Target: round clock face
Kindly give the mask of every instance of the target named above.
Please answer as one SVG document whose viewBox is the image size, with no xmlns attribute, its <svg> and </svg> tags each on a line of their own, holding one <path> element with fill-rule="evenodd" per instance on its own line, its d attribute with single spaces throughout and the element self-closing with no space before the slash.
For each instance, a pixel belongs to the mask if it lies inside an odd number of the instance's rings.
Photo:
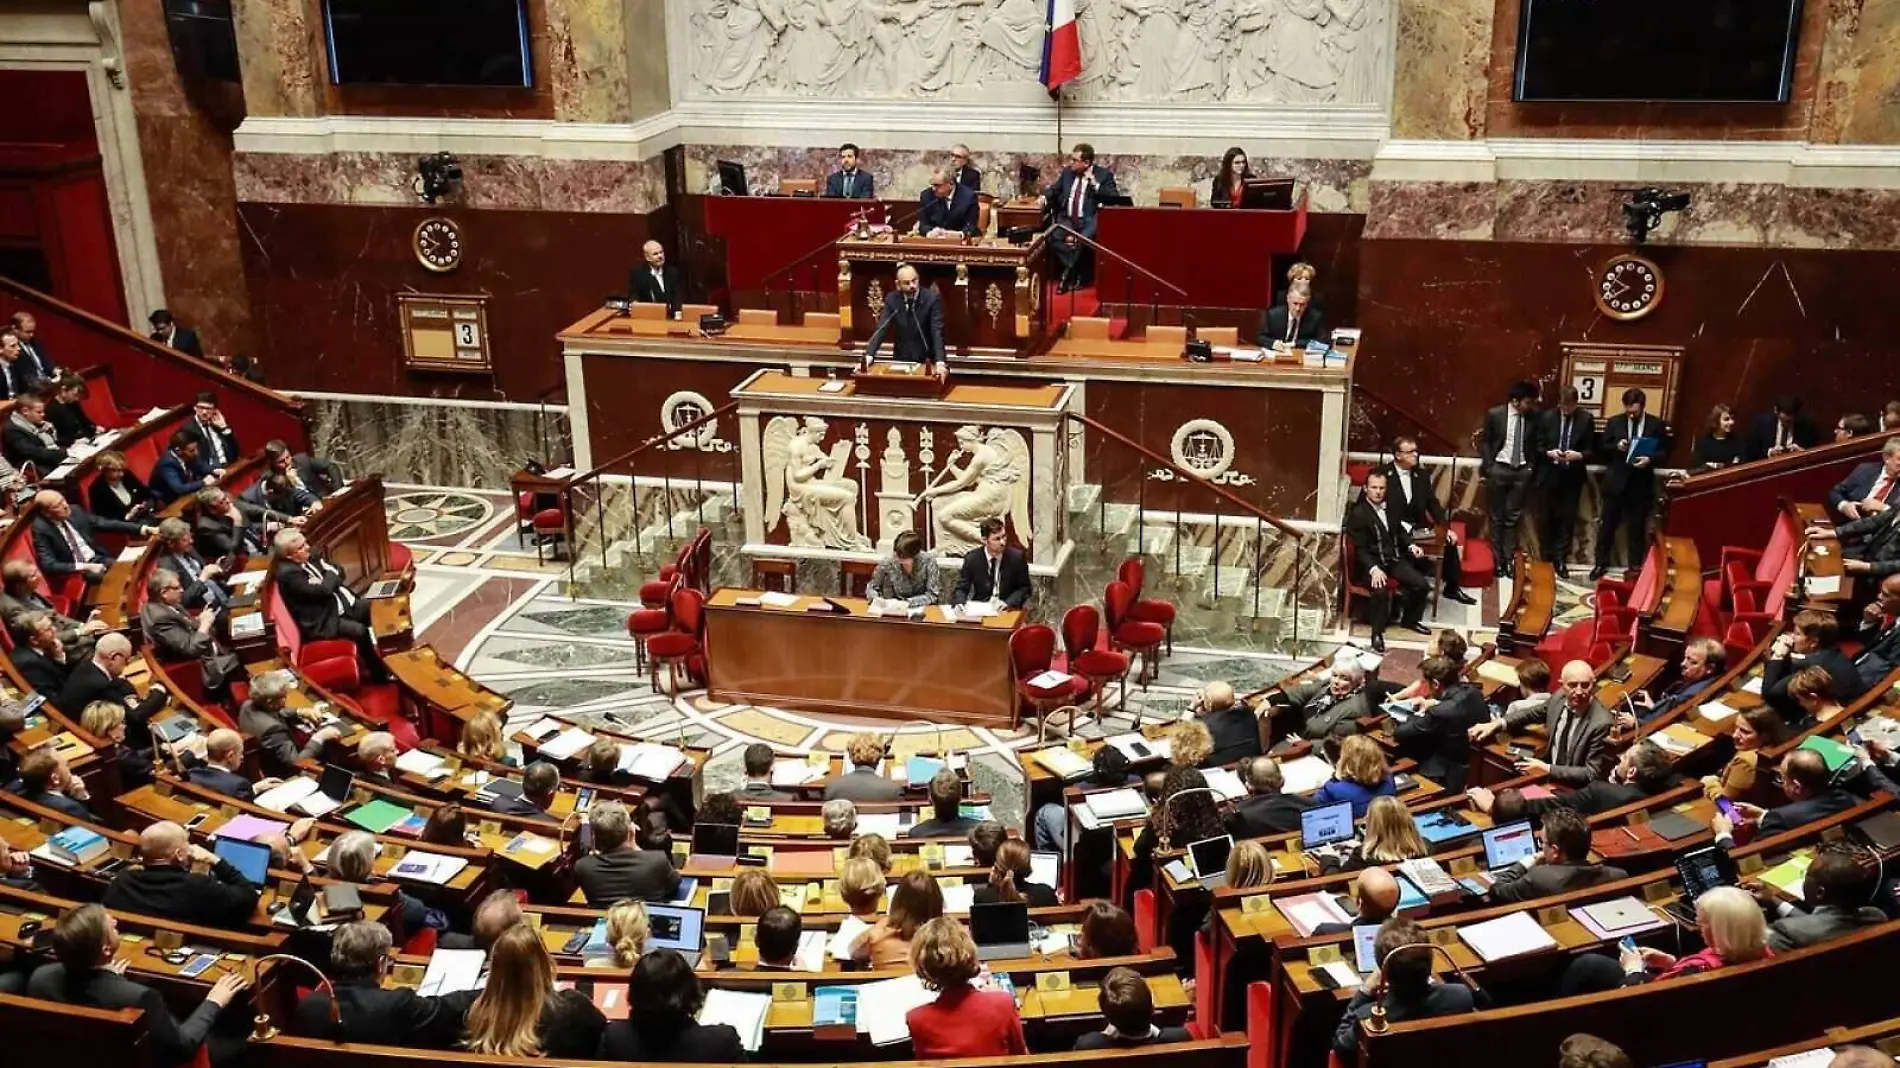
<svg viewBox="0 0 1900 1068">
<path fill-rule="evenodd" d="M 1652 312 L 1660 302 L 1664 289 L 1664 280 L 1660 269 L 1653 263 L 1641 257 L 1626 254 L 1613 258 L 1596 273 L 1595 301 L 1600 311 L 1613 319 L 1634 320 Z"/>
<path fill-rule="evenodd" d="M 435 217 L 423 221 L 417 228 L 413 237 L 413 247 L 419 262 L 430 271 L 443 272 L 454 270 L 462 260 L 463 246 L 459 227 L 449 218 Z"/>
</svg>

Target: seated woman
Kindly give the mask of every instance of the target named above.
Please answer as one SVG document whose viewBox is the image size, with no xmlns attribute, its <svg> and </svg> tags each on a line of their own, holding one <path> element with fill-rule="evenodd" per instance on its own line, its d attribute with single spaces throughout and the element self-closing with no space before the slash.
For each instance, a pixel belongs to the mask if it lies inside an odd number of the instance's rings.
<svg viewBox="0 0 1900 1068">
<path fill-rule="evenodd" d="M 1132 917 L 1125 911 L 1107 901 L 1097 900 L 1090 902 L 1083 916 L 1072 955 L 1077 959 L 1092 959 L 1131 956 L 1140 952 L 1138 937 Z"/>
<path fill-rule="evenodd" d="M 108 743 L 106 751 L 97 755 L 114 761 L 118 767 L 122 786 L 129 790 L 151 783 L 154 778 L 152 750 L 127 746 L 126 709 L 123 704 L 112 701 L 96 701 L 86 706 L 82 714 L 81 725 L 85 732 Z"/>
<path fill-rule="evenodd" d="M 1053 907 L 1059 904 L 1055 889 L 1030 881 L 1032 855 L 1027 843 L 1019 838 L 1009 838 L 999 848 L 987 882 L 976 887 L 972 900 L 977 904 L 1025 901 L 1032 907 Z"/>
<path fill-rule="evenodd" d="M 936 554 L 925 551 L 922 537 L 916 531 L 907 530 L 898 534 L 893 541 L 891 554 L 878 562 L 868 583 L 867 596 L 874 601 L 903 601 L 909 608 L 919 608 L 937 603 L 942 585 Z"/>
<path fill-rule="evenodd" d="M 855 803 L 847 799 L 838 798 L 823 802 L 821 811 L 823 831 L 826 838 L 836 841 L 842 841 L 851 839 L 857 823 L 857 812 Z"/>
<path fill-rule="evenodd" d="M 1711 410 L 1705 424 L 1705 432 L 1694 441 L 1692 449 L 1692 471 L 1710 470 L 1739 463 L 1745 458 L 1745 441 L 1737 432 L 1737 419 L 1727 404 L 1717 404 Z"/>
<path fill-rule="evenodd" d="M 1208 792 L 1205 777 L 1193 767 L 1177 765 L 1163 775 L 1159 794 L 1151 817 L 1137 837 L 1131 862 L 1131 875 L 1127 901 L 1122 902 L 1123 908 L 1131 908 L 1134 890 L 1152 881 L 1155 850 L 1160 849 L 1183 849 L 1192 842 L 1225 834 L 1224 823 L 1217 806 Z M 1176 794 L 1183 795 L 1177 803 Z"/>
<path fill-rule="evenodd" d="M 1375 799 L 1369 808 L 1363 829 L 1361 843 L 1351 854 L 1342 859 L 1322 858 L 1322 875 L 1338 871 L 1356 871 L 1374 864 L 1392 864 L 1429 855 L 1429 847 L 1422 837 L 1410 812 L 1396 797 L 1384 796 Z"/>
<path fill-rule="evenodd" d="M 366 886 L 375 881 L 374 863 L 380 852 L 380 843 L 367 831 L 353 830 L 339 835 L 329 846 L 327 865 L 329 876 L 340 881 Z M 402 930 L 413 933 L 429 926 L 442 931 L 449 926 L 444 915 L 398 888 L 397 897 Z"/>
<path fill-rule="evenodd" d="M 839 872 L 839 894 L 853 916 L 863 922 L 874 926 L 883 901 L 886 883 L 884 873 L 873 860 L 865 857 L 851 857 L 846 860 Z"/>
<path fill-rule="evenodd" d="M 608 1025 L 601 1041 L 598 1056 L 603 1059 L 649 1063 L 741 1063 L 748 1059 L 737 1032 L 730 1024 L 703 1025 L 696 1020 L 706 998 L 692 967 L 676 950 L 662 948 L 642 956 L 632 970 L 628 992 L 628 1018 Z"/>
<path fill-rule="evenodd" d="M 1117 968 L 1109 971 L 1102 979 L 1098 992 L 1102 1014 L 1108 1025 L 1103 1031 L 1086 1033 L 1078 1037 L 1073 1048 L 1077 1051 L 1122 1048 L 1189 1041 L 1191 1037 L 1183 1027 L 1158 1028 L 1153 1022 L 1154 1010 L 1152 993 L 1145 979 L 1131 968 Z"/>
<path fill-rule="evenodd" d="M 1355 820 L 1364 818 L 1369 807 L 1376 798 L 1396 795 L 1396 784 L 1385 758 L 1383 748 L 1369 736 L 1356 734 L 1342 738 L 1333 777 L 1314 794 L 1315 806 L 1351 802 Z"/>
<path fill-rule="evenodd" d="M 1692 975 L 1771 957 L 1766 921 L 1761 908 L 1747 891 L 1738 887 L 1719 887 L 1706 892 L 1695 901 L 1697 922 L 1704 949 L 1681 958 L 1649 947 L 1621 950 L 1618 961 L 1624 974 L 1623 985 L 1634 985 Z"/>
<path fill-rule="evenodd" d="M 910 959 L 913 939 L 924 924 L 943 915 L 944 905 L 942 892 L 935 879 L 920 870 L 907 873 L 895 883 L 888 912 L 879 922 L 859 937 L 852 949 L 853 960 L 870 962 L 872 968 L 886 968 L 900 965 Z"/>
<path fill-rule="evenodd" d="M 1799 705 L 1802 714 L 1799 722 L 1793 725 L 1803 731 L 1812 725 L 1828 723 L 1845 713 L 1845 708 L 1836 695 L 1832 677 L 1827 669 L 1818 665 L 1810 665 L 1795 673 L 1787 682 L 1786 694 Z"/>
<path fill-rule="evenodd" d="M 1707 799 L 1726 798 L 1731 801 L 1758 802 L 1759 762 L 1761 750 L 1778 746 L 1784 738 L 1785 730 L 1781 717 L 1772 707 L 1762 705 L 1741 712 L 1737 717 L 1730 736 L 1734 749 L 1734 754 L 1718 775 L 1704 776 L 1701 780 Z"/>
<path fill-rule="evenodd" d="M 506 765 L 511 767 L 518 766 L 518 760 L 511 754 L 503 735 L 503 727 L 500 717 L 491 711 L 481 711 L 473 715 L 463 726 L 457 749 L 463 755 Z"/>
<path fill-rule="evenodd" d="M 159 509 L 159 503 L 150 489 L 129 469 L 126 457 L 116 450 L 109 450 L 95 455 L 93 462 L 97 474 L 88 491 L 88 509 L 95 517 L 135 522 L 147 520 Z"/>
<path fill-rule="evenodd" d="M 1424 659 L 1429 659 L 1435 656 L 1446 658 L 1461 666 L 1466 664 L 1469 646 L 1467 639 L 1455 629 L 1446 628 L 1434 631 L 1429 639 Z M 1430 696 L 1429 684 L 1421 677 L 1392 695 L 1388 700 L 1415 703 Z"/>
<path fill-rule="evenodd" d="M 69 449 L 77 440 L 95 438 L 101 431 L 85 412 L 80 402 L 86 390 L 84 379 L 73 372 L 60 372 L 46 395 L 50 398 L 46 406 L 46 417 L 53 427 L 59 447 Z"/>
<path fill-rule="evenodd" d="M 949 917 L 936 917 L 921 927 L 908 957 L 920 981 L 939 995 L 934 1002 L 909 1010 L 907 1017 L 915 1057 L 920 1060 L 960 1057 L 995 1057 L 1027 1055 L 1026 1040 L 1013 996 L 1001 990 L 975 990 L 970 984 L 980 973 L 975 943 L 962 923 Z"/>
<path fill-rule="evenodd" d="M 1244 181 L 1252 176 L 1247 155 L 1241 147 L 1235 146 L 1225 152 L 1218 172 L 1212 181 L 1209 203 L 1211 207 L 1234 207 L 1243 201 Z"/>
<path fill-rule="evenodd" d="M 466 846 L 472 843 L 464 809 L 458 804 L 448 803 L 435 808 L 428 818 L 420 837 L 424 844 L 455 846 Z"/>
<path fill-rule="evenodd" d="M 780 888 L 774 879 L 762 868 L 748 867 L 737 873 L 732 882 L 730 893 L 730 907 L 732 915 L 743 917 L 756 917 L 781 903 Z"/>
<path fill-rule="evenodd" d="M 862 858 L 870 860 L 876 864 L 879 872 L 884 875 L 890 871 L 892 864 L 892 852 L 889 843 L 881 834 L 872 832 L 859 835 L 853 839 L 847 853 L 847 858 Z"/>
<path fill-rule="evenodd" d="M 554 964 L 535 927 L 523 923 L 508 928 L 495 941 L 489 955 L 486 986 L 478 993 L 471 991 L 445 999 L 445 1004 L 468 1004 L 463 1019 L 463 1039 L 459 1046 L 472 1052 L 515 1057 L 533 1057 L 586 1045 L 585 1036 L 590 1032 L 598 1041 L 606 1022 L 597 1008 L 590 1015 L 556 1003 Z"/>
<path fill-rule="evenodd" d="M 1177 724 L 1167 732 L 1170 745 L 1170 766 L 1174 768 L 1201 768 L 1214 750 L 1212 734 L 1203 722 L 1192 718 Z"/>
<path fill-rule="evenodd" d="M 633 967 L 644 952 L 651 933 L 650 922 L 644 903 L 636 900 L 624 899 L 613 904 L 608 910 L 605 918 L 607 942 L 612 951 L 614 967 L 629 969 Z"/>
</svg>

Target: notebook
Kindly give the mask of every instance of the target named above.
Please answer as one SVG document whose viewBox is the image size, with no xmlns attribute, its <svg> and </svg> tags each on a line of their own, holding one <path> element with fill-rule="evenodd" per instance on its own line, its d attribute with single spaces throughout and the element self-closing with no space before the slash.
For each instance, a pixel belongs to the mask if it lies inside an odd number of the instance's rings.
<svg viewBox="0 0 1900 1068">
<path fill-rule="evenodd" d="M 1647 825 L 1649 829 L 1667 841 L 1676 842 L 1696 835 L 1707 829 L 1707 825 L 1691 817 L 1677 811 L 1667 811 L 1651 817 Z"/>
</svg>

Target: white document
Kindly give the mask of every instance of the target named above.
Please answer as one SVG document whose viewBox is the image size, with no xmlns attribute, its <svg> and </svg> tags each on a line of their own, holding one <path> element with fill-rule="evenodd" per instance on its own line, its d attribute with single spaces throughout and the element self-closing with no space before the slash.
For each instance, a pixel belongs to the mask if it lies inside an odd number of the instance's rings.
<svg viewBox="0 0 1900 1068">
<path fill-rule="evenodd" d="M 1032 754 L 1032 758 L 1052 773 L 1062 778 L 1078 777 L 1088 772 L 1092 766 L 1090 761 L 1066 747 L 1057 746 L 1036 751 Z"/>
<path fill-rule="evenodd" d="M 1204 769 L 1203 775 L 1208 787 L 1216 791 L 1221 800 L 1233 800 L 1246 796 L 1246 788 L 1233 770 L 1223 767 Z"/>
<path fill-rule="evenodd" d="M 818 972 L 823 970 L 828 941 L 826 931 L 802 931 L 800 938 L 798 948 L 794 955 L 793 966 L 799 971 Z"/>
<path fill-rule="evenodd" d="M 1810 576 L 1807 580 L 1807 592 L 1809 596 L 1824 596 L 1838 594 L 1841 589 L 1842 581 L 1840 576 Z"/>
<path fill-rule="evenodd" d="M 828 765 L 817 765 L 801 758 L 775 760 L 771 774 L 771 785 L 776 787 L 802 785 L 823 778 L 829 770 Z"/>
<path fill-rule="evenodd" d="M 1762 675 L 1755 675 L 1742 685 L 1741 691 L 1758 696 L 1762 695 L 1764 679 Z"/>
<path fill-rule="evenodd" d="M 1126 818 L 1147 814 L 1148 807 L 1140 792 L 1132 788 L 1124 788 L 1086 795 L 1084 803 L 1093 816 L 1103 820 Z"/>
<path fill-rule="evenodd" d="M 539 751 L 542 757 L 552 760 L 564 760 L 572 757 L 584 750 L 594 742 L 594 736 L 584 728 L 576 727 L 569 727 L 553 738 L 540 744 Z"/>
<path fill-rule="evenodd" d="M 766 1017 L 771 1005 L 771 994 L 731 990 L 716 987 L 706 991 L 705 1002 L 697 1017 L 699 1022 L 706 1025 L 729 1024 L 738 1032 L 742 1044 L 748 1052 L 757 1052 L 761 1046 Z"/>
<path fill-rule="evenodd" d="M 860 812 L 857 817 L 855 831 L 858 836 L 870 833 L 880 834 L 888 841 L 893 841 L 901 835 L 902 830 L 899 813 L 868 813 Z"/>
<path fill-rule="evenodd" d="M 563 466 L 546 470 L 541 476 L 547 479 L 562 480 L 571 478 L 575 473 L 575 469 L 567 466 Z"/>
<path fill-rule="evenodd" d="M 531 724 L 521 732 L 529 737 L 538 740 L 550 737 L 557 734 L 568 726 L 565 722 L 548 716 L 544 716 Z"/>
<path fill-rule="evenodd" d="M 1172 747 L 1167 739 L 1152 741 L 1138 732 L 1129 732 L 1105 738 L 1105 743 L 1120 751 L 1133 764 L 1158 758 L 1166 759 L 1169 754 L 1162 749 Z"/>
<path fill-rule="evenodd" d="M 994 602 L 982 601 L 984 602 L 972 601 L 955 606 L 954 610 L 957 617 L 964 619 L 982 619 L 997 615 L 999 610 Z"/>
<path fill-rule="evenodd" d="M 829 951 L 832 958 L 841 961 L 850 961 L 852 957 L 852 948 L 860 935 L 871 928 L 871 924 L 854 915 L 848 915 L 841 920 L 837 930 L 830 940 Z"/>
<path fill-rule="evenodd" d="M 945 844 L 944 849 L 944 862 L 946 867 L 966 867 L 974 865 L 974 857 L 973 848 L 966 844 Z"/>
<path fill-rule="evenodd" d="M 396 877 L 437 885 L 444 885 L 468 866 L 467 858 L 440 855 L 411 849 L 401 857 L 392 868 L 392 874 Z"/>
<path fill-rule="evenodd" d="M 1323 758 L 1311 754 L 1280 764 L 1284 780 L 1283 792 L 1289 794 L 1303 794 L 1316 791 L 1332 778 L 1333 769 Z"/>
<path fill-rule="evenodd" d="M 975 885 L 970 883 L 942 887 L 945 913 L 967 914 L 974 903 Z"/>
<path fill-rule="evenodd" d="M 758 599 L 760 604 L 765 607 L 786 608 L 797 605 L 803 599 L 799 596 L 771 591 L 760 593 Z"/>
<path fill-rule="evenodd" d="M 642 742 L 629 747 L 622 746 L 620 769 L 637 778 L 653 780 L 664 780 L 689 759 L 682 750 L 669 746 L 654 743 Z"/>
<path fill-rule="evenodd" d="M 1052 688 L 1068 682 L 1074 677 L 1070 674 L 1051 669 L 1047 670 L 1028 680 L 1028 684 L 1035 687 Z"/>
<path fill-rule="evenodd" d="M 254 803 L 263 808 L 282 813 L 288 811 L 291 807 L 317 791 L 318 783 L 313 779 L 299 777 L 287 781 L 254 797 Z"/>
<path fill-rule="evenodd" d="M 431 779 L 438 777 L 446 772 L 444 759 L 436 754 L 420 749 L 412 749 L 399 755 L 396 765 L 399 770 Z"/>
<path fill-rule="evenodd" d="M 486 957 L 485 951 L 436 949 L 431 957 L 418 992 L 422 996 L 437 996 L 461 991 L 477 989 Z"/>
<path fill-rule="evenodd" d="M 227 584 L 242 592 L 247 592 L 260 585 L 269 572 L 263 570 L 241 572 L 229 578 Z"/>
<path fill-rule="evenodd" d="M 157 419 L 165 417 L 169 413 L 169 409 L 158 407 L 154 407 L 143 415 L 139 417 L 139 423 L 142 425 Z"/>
<path fill-rule="evenodd" d="M 867 1035 L 874 1045 L 890 1045 L 909 1039 L 907 1016 L 909 1010 L 933 1002 L 938 994 L 924 987 L 918 976 L 910 975 L 858 985 L 857 1030 Z"/>
<path fill-rule="evenodd" d="M 122 550 L 116 559 L 117 563 L 135 563 L 142 557 L 145 547 L 142 543 L 128 546 Z"/>
<path fill-rule="evenodd" d="M 1360 982 L 1360 977 L 1350 964 L 1340 959 L 1321 966 L 1318 970 L 1332 978 L 1335 983 L 1342 989 L 1351 989 Z"/>
<path fill-rule="evenodd" d="M 1834 1061 L 1835 1051 L 1830 1047 L 1824 1047 L 1819 1049 L 1773 1058 L 1767 1062 L 1766 1068 L 1826 1068 Z"/>
<path fill-rule="evenodd" d="M 1698 705 L 1698 710 L 1701 715 L 1712 722 L 1721 722 L 1735 715 L 1737 710 L 1718 699 Z"/>
<path fill-rule="evenodd" d="M 1309 937 L 1316 928 L 1327 923 L 1350 924 L 1352 918 L 1346 914 L 1331 894 L 1322 892 L 1315 892 L 1286 898 L 1276 902 L 1275 906 L 1281 914 L 1295 929 L 1302 938 Z"/>
<path fill-rule="evenodd" d="M 1490 921 L 1463 926 L 1458 929 L 1458 936 L 1487 963 L 1556 947 L 1557 943 L 1537 922 L 1529 912 L 1514 912 Z"/>
</svg>

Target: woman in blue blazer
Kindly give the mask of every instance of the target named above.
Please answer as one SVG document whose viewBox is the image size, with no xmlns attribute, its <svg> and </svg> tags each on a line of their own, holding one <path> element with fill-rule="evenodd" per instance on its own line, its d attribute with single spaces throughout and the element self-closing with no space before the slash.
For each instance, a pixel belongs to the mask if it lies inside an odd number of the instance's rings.
<svg viewBox="0 0 1900 1068">
<path fill-rule="evenodd" d="M 1316 806 L 1350 801 L 1355 820 L 1363 818 L 1375 797 L 1396 795 L 1396 785 L 1380 746 L 1367 735 L 1351 735 L 1342 740 L 1333 778 L 1315 793 Z"/>
</svg>

